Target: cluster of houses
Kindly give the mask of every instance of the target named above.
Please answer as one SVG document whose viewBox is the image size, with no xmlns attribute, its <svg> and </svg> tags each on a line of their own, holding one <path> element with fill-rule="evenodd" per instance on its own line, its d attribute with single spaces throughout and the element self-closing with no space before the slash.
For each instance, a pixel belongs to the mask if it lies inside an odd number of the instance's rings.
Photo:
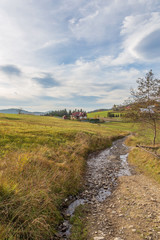
<svg viewBox="0 0 160 240">
<path fill-rule="evenodd" d="M 74 112 L 70 115 L 70 119 L 73 120 L 86 120 L 87 119 L 87 115 L 86 112 Z M 68 118 L 65 114 L 63 117 L 63 119 L 67 119 Z"/>
</svg>

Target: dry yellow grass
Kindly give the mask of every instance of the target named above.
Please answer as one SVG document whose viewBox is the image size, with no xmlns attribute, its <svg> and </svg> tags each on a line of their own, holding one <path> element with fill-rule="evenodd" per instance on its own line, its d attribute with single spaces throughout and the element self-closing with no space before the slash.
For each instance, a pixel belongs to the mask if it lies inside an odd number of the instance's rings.
<svg viewBox="0 0 160 240">
<path fill-rule="evenodd" d="M 129 159 L 130 163 L 131 163 L 136 166 L 138 171 L 141 171 L 147 175 L 153 178 L 158 182 L 160 183 L 160 158 L 156 157 L 154 154 L 160 155 L 160 132 L 158 128 L 157 137 L 157 143 L 154 147 L 152 144 L 152 138 L 153 136 L 150 130 L 148 129 L 146 129 L 146 130 L 132 136 L 127 139 L 126 144 L 133 147 L 131 151 L 130 150 Z M 137 143 L 139 145 L 153 147 L 153 149 L 147 149 L 147 151 L 144 150 L 146 149 L 136 147 Z M 154 149 L 155 147 L 155 151 Z"/>
<path fill-rule="evenodd" d="M 118 127 L 113 129 L 106 125 L 93 125 L 88 123 L 74 122 L 48 117 L 17 115 L 2 115 L 0 117 L 0 239 L 5 240 L 36 239 L 34 240 L 48 239 L 52 239 L 56 233 L 56 227 L 62 219 L 60 212 L 60 208 L 63 201 L 70 194 L 74 195 L 82 188 L 83 180 L 83 175 L 85 170 L 86 158 L 90 152 L 99 150 L 111 145 L 112 140 L 116 138 L 127 134 L 129 131 L 122 130 L 118 130 Z"/>
</svg>

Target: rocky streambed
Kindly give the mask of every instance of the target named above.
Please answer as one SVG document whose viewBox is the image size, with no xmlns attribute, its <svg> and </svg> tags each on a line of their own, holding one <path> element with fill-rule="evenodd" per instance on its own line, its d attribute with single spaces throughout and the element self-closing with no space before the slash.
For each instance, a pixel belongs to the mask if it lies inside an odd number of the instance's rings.
<svg viewBox="0 0 160 240">
<path fill-rule="evenodd" d="M 118 185 L 117 180 L 119 176 L 131 176 L 131 170 L 127 162 L 128 154 L 130 149 L 124 144 L 125 138 L 114 141 L 111 147 L 104 150 L 97 154 L 91 154 L 87 161 L 88 166 L 87 168 L 85 180 L 85 190 L 78 196 L 74 199 L 65 211 L 64 214 L 66 217 L 66 219 L 60 227 L 59 238 L 65 240 L 69 239 L 71 226 L 69 222 L 68 218 L 72 216 L 77 206 L 81 204 L 87 204 L 90 211 L 90 214 L 94 216 L 92 220 L 99 224 L 96 220 L 97 216 L 103 217 L 103 223 L 99 225 L 98 230 L 100 234 L 100 238 L 96 237 L 93 239 L 104 239 L 105 234 L 103 226 L 105 223 L 105 216 L 103 216 L 103 205 L 107 198 L 112 195 L 113 190 Z M 97 237 L 98 231 L 96 235 Z"/>
</svg>

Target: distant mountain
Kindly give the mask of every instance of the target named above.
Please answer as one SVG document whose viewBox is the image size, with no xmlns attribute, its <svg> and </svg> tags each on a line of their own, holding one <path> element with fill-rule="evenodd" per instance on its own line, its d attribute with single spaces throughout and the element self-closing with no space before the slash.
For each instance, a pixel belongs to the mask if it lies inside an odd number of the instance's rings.
<svg viewBox="0 0 160 240">
<path fill-rule="evenodd" d="M 112 109 L 98 109 L 96 110 L 90 111 L 87 113 L 99 112 L 111 110 Z"/>
<path fill-rule="evenodd" d="M 32 112 L 16 108 L 11 108 L 9 109 L 4 109 L 0 110 L 0 113 L 13 114 L 17 114 L 19 113 L 29 115 L 27 114 L 34 115 L 44 115 L 50 112 L 51 112 L 53 111 L 41 112 Z M 96 109 L 98 110 L 89 111 L 88 113 L 100 112 L 105 111 L 112 110 L 110 109 Z"/>
<path fill-rule="evenodd" d="M 26 114 L 39 115 L 43 115 L 46 113 L 44 112 L 31 112 L 24 110 L 13 108 L 9 108 L 11 109 L 6 109 L 0 110 L 0 113 L 13 114 L 19 114 L 17 113 Z"/>
</svg>

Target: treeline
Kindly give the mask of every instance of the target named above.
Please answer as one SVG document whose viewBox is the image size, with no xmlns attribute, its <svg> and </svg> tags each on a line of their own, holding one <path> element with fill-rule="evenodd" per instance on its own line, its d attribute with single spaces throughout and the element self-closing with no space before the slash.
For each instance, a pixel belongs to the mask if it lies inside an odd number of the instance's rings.
<svg viewBox="0 0 160 240">
<path fill-rule="evenodd" d="M 77 112 L 85 112 L 86 114 L 86 111 L 84 111 L 81 109 L 70 110 L 62 109 L 64 110 L 59 110 L 51 111 L 44 115 L 47 116 L 52 116 L 63 117 L 64 115 L 70 117 L 68 116 L 72 115 L 72 113 Z"/>
<path fill-rule="evenodd" d="M 124 115 L 122 113 L 118 113 L 108 112 L 108 117 L 122 117 Z"/>
</svg>

